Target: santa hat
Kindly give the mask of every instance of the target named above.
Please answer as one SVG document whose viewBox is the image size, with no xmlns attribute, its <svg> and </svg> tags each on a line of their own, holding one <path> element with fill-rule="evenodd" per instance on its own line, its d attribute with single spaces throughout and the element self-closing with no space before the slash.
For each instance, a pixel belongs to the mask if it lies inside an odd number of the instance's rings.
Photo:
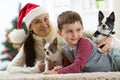
<svg viewBox="0 0 120 80">
<path fill-rule="evenodd" d="M 28 30 L 29 30 L 29 27 L 33 19 L 38 16 L 42 14 L 47 13 L 47 11 L 43 8 L 38 5 L 30 3 L 27 3 L 20 11 L 18 18 L 17 29 L 14 29 L 11 33 L 10 31 L 9 37 L 12 43 L 22 43 L 25 39 L 26 35 L 24 29 L 22 29 L 22 24 L 24 18 L 24 21 Z"/>
</svg>

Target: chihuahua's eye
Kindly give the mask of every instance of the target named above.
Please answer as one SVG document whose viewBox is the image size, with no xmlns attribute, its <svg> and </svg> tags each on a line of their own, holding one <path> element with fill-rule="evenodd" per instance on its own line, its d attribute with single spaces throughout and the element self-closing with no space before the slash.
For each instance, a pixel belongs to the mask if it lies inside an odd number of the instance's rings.
<svg viewBox="0 0 120 80">
<path fill-rule="evenodd" d="M 46 51 L 45 47 L 44 50 L 45 51 Z"/>
</svg>

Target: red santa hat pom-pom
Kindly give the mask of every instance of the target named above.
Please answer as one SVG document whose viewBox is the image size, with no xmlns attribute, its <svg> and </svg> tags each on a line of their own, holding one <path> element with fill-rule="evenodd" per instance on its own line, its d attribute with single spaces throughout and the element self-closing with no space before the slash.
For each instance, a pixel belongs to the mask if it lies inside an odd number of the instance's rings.
<svg viewBox="0 0 120 80">
<path fill-rule="evenodd" d="M 14 43 L 20 43 L 24 42 L 26 35 L 24 29 L 14 29 L 13 31 L 9 33 L 8 37 L 9 37 L 11 42 Z"/>
</svg>

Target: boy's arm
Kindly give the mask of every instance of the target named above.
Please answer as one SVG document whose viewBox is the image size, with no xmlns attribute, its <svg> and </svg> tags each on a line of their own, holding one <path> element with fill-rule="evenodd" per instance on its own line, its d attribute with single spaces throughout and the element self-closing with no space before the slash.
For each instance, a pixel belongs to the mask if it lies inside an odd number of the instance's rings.
<svg viewBox="0 0 120 80">
<path fill-rule="evenodd" d="M 72 73 L 78 73 L 82 71 L 82 70 L 86 64 L 88 60 L 92 50 L 92 44 L 89 40 L 85 39 L 83 39 L 79 41 L 77 50 L 77 54 L 75 60 L 72 64 L 60 69 L 60 71 L 59 69 L 57 73 L 61 74 Z"/>
</svg>

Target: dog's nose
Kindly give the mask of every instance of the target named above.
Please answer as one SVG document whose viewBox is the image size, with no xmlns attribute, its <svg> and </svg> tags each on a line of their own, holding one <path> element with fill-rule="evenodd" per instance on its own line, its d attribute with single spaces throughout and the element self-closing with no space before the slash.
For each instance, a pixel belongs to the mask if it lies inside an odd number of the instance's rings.
<svg viewBox="0 0 120 80">
<path fill-rule="evenodd" d="M 102 27 L 104 30 L 106 26 L 104 25 Z"/>
<path fill-rule="evenodd" d="M 49 55 L 49 52 L 47 50 L 46 55 Z"/>
</svg>

